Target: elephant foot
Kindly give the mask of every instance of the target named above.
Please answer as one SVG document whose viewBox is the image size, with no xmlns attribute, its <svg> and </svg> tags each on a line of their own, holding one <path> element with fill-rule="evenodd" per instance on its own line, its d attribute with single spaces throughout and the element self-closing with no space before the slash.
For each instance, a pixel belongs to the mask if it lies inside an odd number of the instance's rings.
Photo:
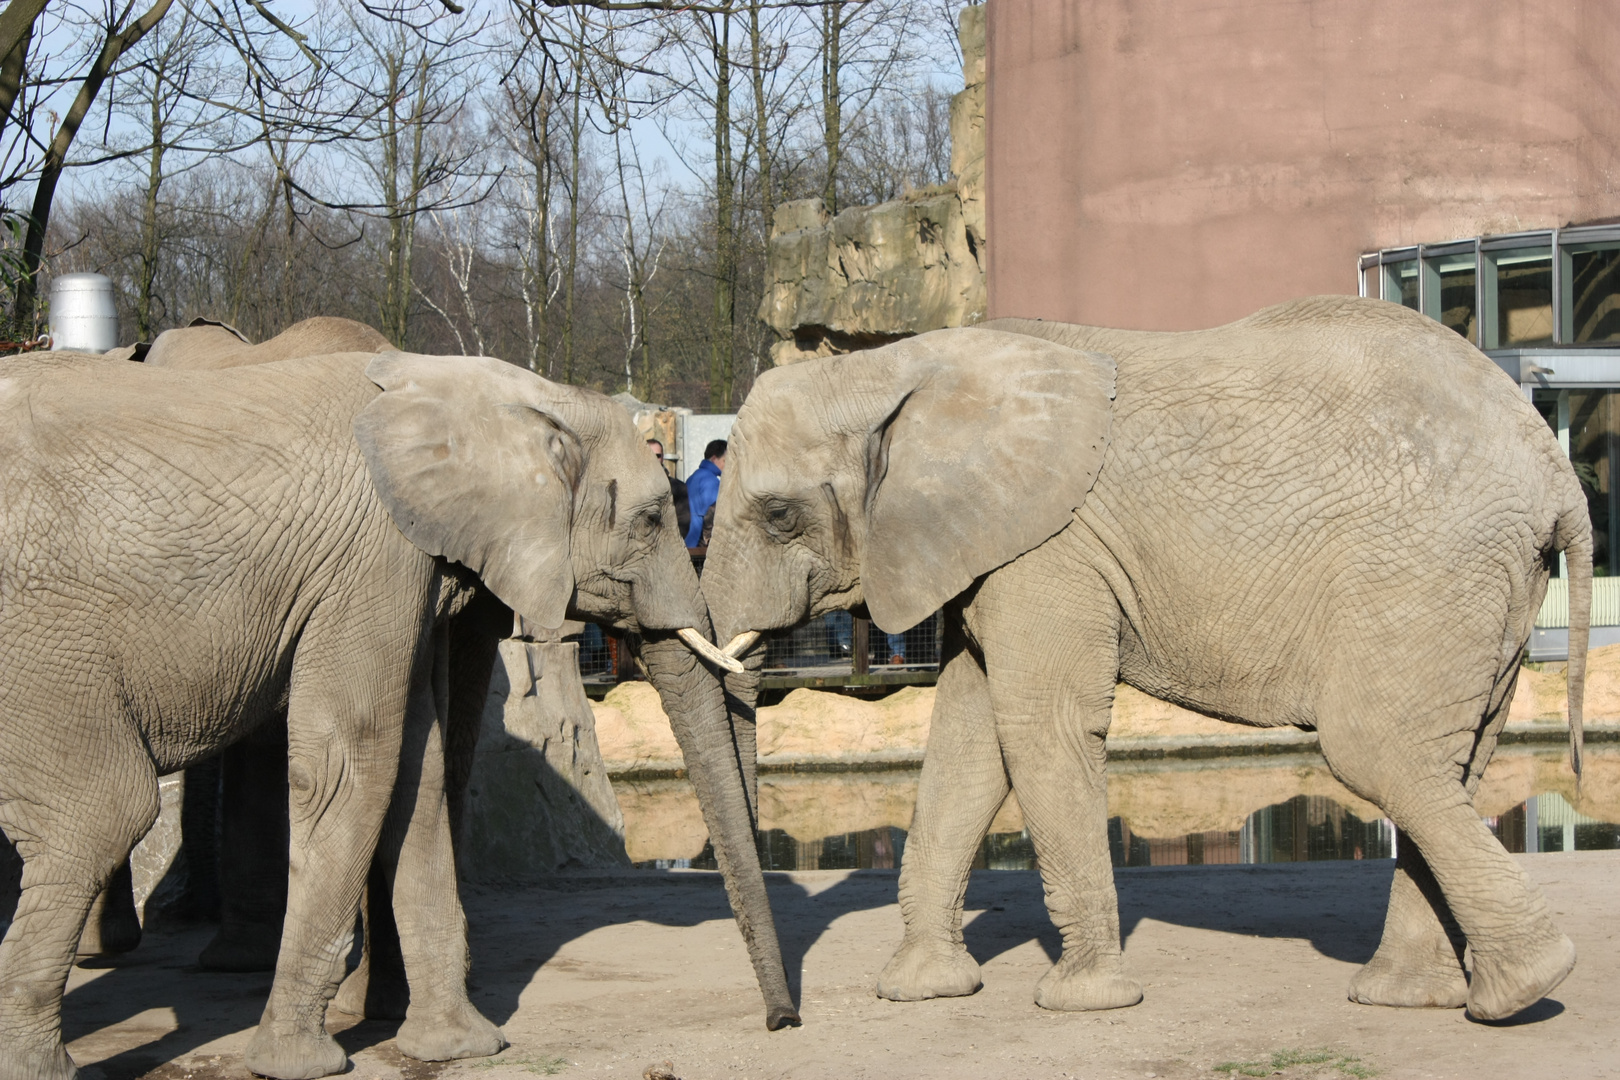
<svg viewBox="0 0 1620 1080">
<path fill-rule="evenodd" d="M 199 955 L 198 964 L 203 970 L 234 973 L 269 971 L 275 970 L 280 949 L 281 925 L 268 926 L 259 924 L 225 924 Z"/>
<path fill-rule="evenodd" d="M 1412 1008 L 1460 1008 L 1467 1002 L 1468 982 L 1447 942 L 1445 952 L 1421 964 L 1391 959 L 1383 948 L 1353 976 L 1348 995 L 1349 999 L 1362 1004 Z"/>
<path fill-rule="evenodd" d="M 57 1042 L 53 1048 L 33 1053 L 22 1051 L 13 1044 L 0 1051 L 0 1080 L 91 1080 L 90 1076 L 78 1070 L 61 1043 Z"/>
<path fill-rule="evenodd" d="M 407 1018 L 410 999 L 408 983 L 402 971 L 388 972 L 376 971 L 367 956 L 363 956 L 361 962 L 343 981 L 331 1004 L 332 1008 L 350 1015 L 371 1019 L 392 1020 L 403 1020 Z"/>
<path fill-rule="evenodd" d="M 479 1013 L 471 1003 L 463 1001 L 449 1016 L 419 1017 L 414 1015 L 403 1023 L 394 1039 L 401 1053 L 421 1061 L 438 1061 L 491 1056 L 508 1046 L 501 1030 Z"/>
<path fill-rule="evenodd" d="M 1563 933 L 1522 954 L 1505 959 L 1474 951 L 1472 979 L 1468 990 L 1467 1007 L 1469 1015 L 1479 1020 L 1502 1020 L 1526 1009 L 1551 992 L 1573 969 L 1576 958 L 1574 945 Z"/>
<path fill-rule="evenodd" d="M 341 1046 L 326 1031 L 275 1034 L 267 1024 L 261 1023 L 244 1055 L 244 1064 L 254 1074 L 279 1080 L 311 1080 L 344 1071 L 349 1063 Z"/>
<path fill-rule="evenodd" d="M 93 956 L 121 954 L 132 951 L 140 944 L 142 929 L 126 877 L 123 890 L 117 889 L 118 879 L 98 896 L 88 916 L 76 950 L 77 957 L 81 959 Z"/>
<path fill-rule="evenodd" d="M 1071 964 L 1065 955 L 1038 983 L 1035 994 L 1035 1003 L 1040 1007 L 1056 1011 L 1095 1011 L 1128 1007 L 1139 1003 L 1143 997 L 1142 985 L 1114 971 L 1100 971 Z"/>
<path fill-rule="evenodd" d="M 968 996 L 980 989 L 982 984 L 979 966 L 961 945 L 944 946 L 932 943 L 913 943 L 909 941 L 901 946 L 879 975 L 875 990 L 879 997 L 894 1001 L 914 1001 L 940 997 Z"/>
</svg>

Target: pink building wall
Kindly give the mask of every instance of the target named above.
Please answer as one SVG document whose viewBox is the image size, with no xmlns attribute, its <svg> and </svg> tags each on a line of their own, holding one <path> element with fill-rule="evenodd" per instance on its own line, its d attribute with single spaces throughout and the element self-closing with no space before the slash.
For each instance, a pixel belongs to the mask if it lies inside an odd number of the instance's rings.
<svg viewBox="0 0 1620 1080">
<path fill-rule="evenodd" d="M 990 0 L 988 16 L 987 186 L 989 314 L 1166 330 L 1215 326 L 1281 300 L 1318 293 L 1355 293 L 1357 254 L 1370 249 L 1620 217 L 1620 0 Z"/>
</svg>

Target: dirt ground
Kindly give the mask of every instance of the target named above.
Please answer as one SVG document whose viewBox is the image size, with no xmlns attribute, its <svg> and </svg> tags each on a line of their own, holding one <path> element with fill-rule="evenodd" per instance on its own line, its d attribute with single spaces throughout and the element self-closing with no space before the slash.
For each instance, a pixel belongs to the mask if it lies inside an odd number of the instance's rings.
<svg viewBox="0 0 1620 1080">
<path fill-rule="evenodd" d="M 1118 872 L 1127 968 L 1147 989 L 1137 1008 L 1093 1014 L 1051 1014 L 1032 1005 L 1033 986 L 1058 951 L 1034 872 L 979 872 L 968 893 L 967 943 L 984 968 L 985 988 L 973 997 L 899 1005 L 874 998 L 870 983 L 901 937 L 894 871 L 821 871 L 771 875 L 771 893 L 805 1023 L 802 1028 L 767 1034 L 750 967 L 716 875 L 699 872 L 603 872 L 556 879 L 550 887 L 482 892 L 466 898 L 474 939 L 474 999 L 514 1044 L 496 1059 L 429 1065 L 400 1057 L 389 1024 L 369 1021 L 340 1032 L 357 1078 L 508 1080 L 537 1076 L 659 1078 L 657 1068 L 683 1080 L 793 1078 L 916 1078 L 1315 1077 L 1581 1078 L 1620 1075 L 1620 889 L 1620 851 L 1519 856 L 1579 949 L 1578 969 L 1549 999 L 1511 1024 L 1471 1023 L 1461 1011 L 1407 1011 L 1353 1005 L 1344 998 L 1349 977 L 1376 947 L 1392 861 L 1244 867 L 1127 869 Z M 205 974 L 193 966 L 207 929 L 154 934 L 115 967 L 74 970 L 63 1018 L 72 1056 L 108 1080 L 246 1077 L 239 1058 L 268 993 L 270 977 Z"/>
</svg>

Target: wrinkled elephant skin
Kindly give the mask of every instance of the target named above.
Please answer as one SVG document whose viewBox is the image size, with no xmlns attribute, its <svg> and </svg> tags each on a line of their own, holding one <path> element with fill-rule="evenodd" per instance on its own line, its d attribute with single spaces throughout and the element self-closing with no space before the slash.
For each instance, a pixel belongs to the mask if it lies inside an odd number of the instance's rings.
<svg viewBox="0 0 1620 1080">
<path fill-rule="evenodd" d="M 1581 685 L 1590 599 L 1592 536 L 1581 487 L 1544 420 L 1491 361 L 1441 325 L 1390 303 L 1323 297 L 1276 306 L 1223 328 L 1182 334 L 1130 332 L 1018 319 L 927 334 L 876 350 L 777 368 L 758 380 L 734 427 L 703 584 L 720 640 L 787 627 L 827 610 L 864 607 L 883 630 L 902 632 L 942 605 L 947 613 L 939 689 L 900 884 L 906 938 L 877 981 L 880 995 L 899 1000 L 972 993 L 981 979 L 961 940 L 962 899 L 976 846 L 1011 786 L 1036 847 L 1063 955 L 1035 990 L 1037 1003 L 1057 1010 L 1134 1005 L 1142 990 L 1123 970 L 1107 836 L 1104 740 L 1118 680 L 1197 712 L 1246 724 L 1314 729 L 1335 776 L 1386 812 L 1402 831 L 1384 941 L 1350 988 L 1355 1001 L 1406 1006 L 1463 1006 L 1480 1019 L 1506 1018 L 1540 999 L 1571 970 L 1575 954 L 1541 897 L 1472 810 L 1471 798 L 1494 748 L 1555 554 L 1565 551 L 1571 573 L 1571 735 L 1578 763 Z M 754 695 L 748 674 L 727 681 L 744 732 Z"/>
</svg>

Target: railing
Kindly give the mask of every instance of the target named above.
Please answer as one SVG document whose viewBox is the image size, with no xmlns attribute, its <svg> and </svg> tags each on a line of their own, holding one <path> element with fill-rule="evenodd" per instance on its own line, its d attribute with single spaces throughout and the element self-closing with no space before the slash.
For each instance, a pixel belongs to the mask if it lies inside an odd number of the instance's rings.
<svg viewBox="0 0 1620 1080">
<path fill-rule="evenodd" d="M 1620 626 L 1620 577 L 1595 577 L 1592 582 L 1592 603 L 1590 626 Z M 1551 578 L 1548 583 L 1547 593 L 1534 625 L 1539 628 L 1566 628 L 1569 624 L 1569 607 L 1568 578 Z"/>
<path fill-rule="evenodd" d="M 846 612 L 836 612 L 767 638 L 761 689 L 826 688 L 849 688 L 857 691 L 907 685 L 931 685 L 937 680 L 943 617 L 937 612 L 902 635 L 887 635 Z M 640 677 L 623 640 L 589 623 L 578 639 L 581 678 L 591 696 L 602 696 L 618 682 Z"/>
<path fill-rule="evenodd" d="M 853 618 L 848 612 L 836 612 L 769 638 L 762 679 L 762 689 L 789 689 L 799 687 L 877 687 L 934 683 L 937 679 L 943 618 L 938 612 L 902 635 L 885 635 L 864 619 Z"/>
</svg>

